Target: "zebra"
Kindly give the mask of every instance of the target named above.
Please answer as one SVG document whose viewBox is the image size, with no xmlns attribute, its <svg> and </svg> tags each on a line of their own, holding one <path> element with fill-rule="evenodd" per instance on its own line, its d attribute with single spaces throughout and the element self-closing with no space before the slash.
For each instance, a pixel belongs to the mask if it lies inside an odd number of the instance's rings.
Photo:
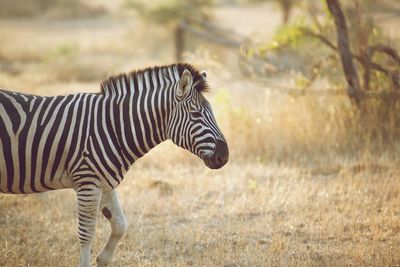
<svg viewBox="0 0 400 267">
<path fill-rule="evenodd" d="M 77 194 L 78 226 L 78 236 L 80 243 L 80 253 L 79 266 L 89 267 L 91 255 L 91 242 L 94 235 L 97 214 L 99 209 L 111 225 L 111 234 L 103 249 L 96 258 L 97 266 L 107 266 L 110 262 L 117 246 L 126 231 L 127 222 L 115 190 L 131 165 L 158 144 L 168 139 L 202 159 L 207 167 L 214 169 L 222 168 L 229 160 L 229 149 L 224 136 L 218 126 L 209 103 L 202 94 L 209 89 L 205 72 L 201 72 L 188 63 L 178 63 L 170 65 L 153 67 L 112 76 L 101 82 L 99 93 L 81 93 L 50 97 L 33 95 L 0 90 L 0 192 L 14 194 L 26 194 L 66 188 L 73 188 Z"/>
</svg>

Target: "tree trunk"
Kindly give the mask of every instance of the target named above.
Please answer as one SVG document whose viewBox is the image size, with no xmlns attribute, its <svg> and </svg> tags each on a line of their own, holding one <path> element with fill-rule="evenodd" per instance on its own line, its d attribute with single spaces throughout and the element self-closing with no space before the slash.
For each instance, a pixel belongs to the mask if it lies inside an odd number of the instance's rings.
<svg viewBox="0 0 400 267">
<path fill-rule="evenodd" d="M 175 53 L 176 61 L 178 62 L 182 62 L 183 57 L 182 57 L 184 50 L 184 45 L 185 47 L 184 40 L 184 30 L 182 26 L 182 23 L 184 22 L 180 22 L 176 25 L 175 32 Z"/>
<path fill-rule="evenodd" d="M 285 25 L 289 22 L 291 10 L 292 10 L 293 2 L 293 0 L 279 0 L 279 2 L 281 6 L 283 15 L 282 20 Z"/>
<path fill-rule="evenodd" d="M 337 35 L 337 44 L 339 51 L 341 59 L 343 69 L 348 85 L 348 95 L 358 103 L 361 101 L 362 93 L 357 72 L 353 62 L 352 54 L 350 50 L 349 40 L 345 17 L 341 9 L 340 5 L 339 0 L 326 0 L 328 8 L 334 19 L 336 27 Z"/>
</svg>

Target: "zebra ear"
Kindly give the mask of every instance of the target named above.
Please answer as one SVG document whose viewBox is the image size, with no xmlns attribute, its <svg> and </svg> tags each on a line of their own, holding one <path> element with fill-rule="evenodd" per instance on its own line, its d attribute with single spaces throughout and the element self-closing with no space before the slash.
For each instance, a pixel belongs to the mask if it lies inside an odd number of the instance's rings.
<svg viewBox="0 0 400 267">
<path fill-rule="evenodd" d="M 206 70 L 205 72 L 204 70 L 200 73 L 204 80 L 208 79 L 207 78 Z"/>
<path fill-rule="evenodd" d="M 193 79 L 191 74 L 190 71 L 186 70 L 184 70 L 179 82 L 178 90 L 177 94 L 179 97 L 183 97 L 185 95 L 189 92 L 191 87 L 192 87 Z"/>
</svg>

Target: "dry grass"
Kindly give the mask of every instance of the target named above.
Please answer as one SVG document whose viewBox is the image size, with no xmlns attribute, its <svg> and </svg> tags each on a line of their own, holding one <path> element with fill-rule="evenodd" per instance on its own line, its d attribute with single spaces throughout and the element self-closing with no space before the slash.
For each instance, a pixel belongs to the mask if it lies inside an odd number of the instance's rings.
<svg viewBox="0 0 400 267">
<path fill-rule="evenodd" d="M 327 176 L 322 169 L 302 169 L 280 165 L 266 165 L 250 163 L 232 163 L 223 170 L 215 172 L 205 170 L 202 165 L 188 167 L 180 164 L 168 165 L 161 168 L 148 168 L 148 164 L 162 155 L 156 151 L 134 167 L 134 174 L 129 175 L 119 189 L 122 204 L 130 224 L 128 231 L 119 248 L 113 266 L 394 266 L 400 262 L 400 213 L 398 208 L 400 200 L 400 187 L 397 167 L 387 162 L 342 167 Z M 73 266 L 77 264 L 78 242 L 76 237 L 75 208 L 75 197 L 72 191 L 61 191 L 42 196 L 0 196 L 2 205 L 0 210 L 1 228 L 0 266 Z M 99 252 L 109 232 L 107 222 L 101 217 L 93 251 Z"/>
<path fill-rule="evenodd" d="M 113 266 L 398 266 L 400 262 L 400 189 L 399 146 L 396 142 L 388 144 L 386 139 L 365 135 L 362 125 L 355 123 L 355 115 L 346 98 L 295 98 L 272 93 L 264 88 L 243 79 L 234 68 L 228 68 L 234 60 L 232 54 L 203 46 L 195 52 L 185 55 L 191 62 L 207 70 L 214 90 L 206 96 L 212 102 L 216 116 L 229 142 L 232 160 L 224 169 L 216 171 L 208 170 L 198 159 L 166 142 L 135 164 L 118 190 L 130 226 L 117 251 Z M 108 74 L 150 65 L 168 63 L 173 60 L 172 39 L 167 30 L 144 25 L 134 17 L 107 16 L 99 18 L 66 20 L 2 20 L 0 31 L 8 36 L 0 45 L 0 86 L 33 93 L 51 95 L 72 92 L 98 91 L 99 81 Z M 76 234 L 76 199 L 73 191 L 67 190 L 38 195 L 18 196 L 0 194 L 0 266 L 73 266 L 78 264 L 79 243 Z M 99 252 L 109 233 L 109 227 L 105 219 L 100 216 L 93 251 Z M 240 11 L 232 7 L 227 10 L 220 8 L 217 17 L 225 22 L 235 21 Z M 273 21 L 280 19 L 273 9 L 260 12 L 264 18 L 266 11 Z M 247 8 L 245 13 L 258 15 L 259 9 Z M 246 32 L 246 22 L 240 28 Z M 28 49 L 24 44 L 30 41 Z"/>
</svg>

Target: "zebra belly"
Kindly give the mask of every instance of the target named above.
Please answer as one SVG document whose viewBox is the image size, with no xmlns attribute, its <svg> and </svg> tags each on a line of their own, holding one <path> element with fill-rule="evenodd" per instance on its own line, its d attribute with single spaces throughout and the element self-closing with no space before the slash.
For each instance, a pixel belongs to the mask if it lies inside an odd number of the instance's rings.
<svg viewBox="0 0 400 267">
<path fill-rule="evenodd" d="M 66 188 L 73 188 L 73 183 L 71 178 L 64 173 L 60 176 L 54 177 L 45 177 L 41 181 L 40 177 L 26 177 L 22 176 L 16 177 L 9 177 L 5 176 L 4 169 L 0 169 L 0 192 L 4 193 L 19 194 L 24 194 L 37 193 Z"/>
<path fill-rule="evenodd" d="M 41 192 L 52 190 L 72 187 L 72 180 L 67 176 L 66 165 L 66 161 L 69 150 L 66 145 L 61 149 L 59 154 L 53 152 L 57 150 L 54 146 L 45 142 L 42 150 L 38 149 L 33 146 L 27 145 L 28 141 L 19 139 L 6 148 L 3 148 L 0 141 L 0 192 L 19 194 Z"/>
<path fill-rule="evenodd" d="M 25 194 L 38 193 L 45 192 L 53 190 L 64 189 L 73 188 L 73 184 L 71 179 L 68 177 L 62 177 L 58 179 L 51 180 L 47 182 L 47 186 L 50 188 L 45 188 L 41 187 L 37 189 L 33 190 L 31 184 L 29 183 L 25 183 L 24 190 L 25 191 L 20 191 L 20 190 L 16 192 L 14 191 L 9 191 L 6 187 L 5 189 L 1 188 L 0 187 L 0 192 L 2 193 L 17 194 Z"/>
</svg>

